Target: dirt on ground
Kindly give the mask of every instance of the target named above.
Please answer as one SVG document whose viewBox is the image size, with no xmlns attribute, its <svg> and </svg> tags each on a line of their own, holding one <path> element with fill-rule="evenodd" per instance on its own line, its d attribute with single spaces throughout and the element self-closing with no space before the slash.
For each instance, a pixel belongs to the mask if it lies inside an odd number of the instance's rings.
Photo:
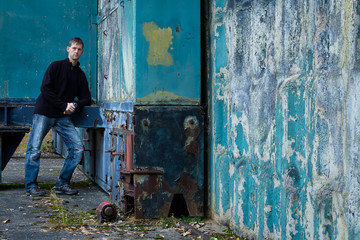
<svg viewBox="0 0 360 240">
<path fill-rule="evenodd" d="M 40 187 L 46 190 L 47 196 L 34 198 L 26 196 L 24 188 L 24 158 L 21 154 L 11 159 L 2 174 L 2 182 L 0 186 L 0 239 L 39 239 L 43 240 L 52 239 L 164 239 L 240 239 L 227 228 L 207 219 L 195 218 L 168 218 L 140 220 L 134 218 L 131 213 L 124 214 L 114 205 L 117 210 L 117 219 L 112 222 L 100 222 L 97 216 L 96 210 L 101 203 L 110 201 L 109 195 L 92 182 L 78 169 L 74 173 L 71 186 L 79 190 L 79 194 L 75 196 L 58 195 L 53 192 L 52 188 L 63 164 L 63 159 L 50 154 L 42 158 L 38 180 Z"/>
</svg>

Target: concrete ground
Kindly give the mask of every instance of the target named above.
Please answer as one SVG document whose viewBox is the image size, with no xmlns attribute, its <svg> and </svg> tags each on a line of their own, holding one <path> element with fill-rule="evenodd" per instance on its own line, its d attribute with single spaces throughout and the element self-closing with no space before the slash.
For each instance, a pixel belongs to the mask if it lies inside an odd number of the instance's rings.
<svg viewBox="0 0 360 240">
<path fill-rule="evenodd" d="M 25 195 L 24 184 L 24 157 L 20 156 L 11 159 L 2 174 L 2 184 L 0 184 L 0 239 L 36 239 L 49 240 L 57 239 L 61 240 L 70 239 L 239 239 L 225 228 L 211 221 L 188 223 L 171 218 L 151 220 L 136 220 L 131 216 L 123 216 L 120 212 L 118 220 L 112 223 L 100 223 L 96 217 L 96 209 L 101 202 L 110 201 L 109 195 L 97 186 L 89 181 L 85 175 L 79 170 L 74 171 L 72 186 L 80 191 L 77 196 L 56 195 L 51 190 L 63 164 L 63 159 L 54 156 L 42 159 L 38 181 L 41 187 L 47 191 L 47 196 L 35 198 Z"/>
</svg>

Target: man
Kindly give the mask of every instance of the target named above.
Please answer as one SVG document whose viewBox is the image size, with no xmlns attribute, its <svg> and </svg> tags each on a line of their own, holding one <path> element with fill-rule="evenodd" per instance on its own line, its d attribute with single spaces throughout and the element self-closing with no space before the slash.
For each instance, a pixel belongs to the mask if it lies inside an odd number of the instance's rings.
<svg viewBox="0 0 360 240">
<path fill-rule="evenodd" d="M 65 60 L 57 61 L 51 63 L 45 73 L 41 87 L 41 92 L 36 101 L 34 112 L 32 129 L 30 135 L 25 160 L 25 186 L 27 195 L 38 196 L 45 195 L 45 191 L 38 186 L 37 179 L 40 164 L 41 144 L 45 136 L 51 128 L 54 128 L 66 145 L 69 151 L 55 186 L 54 189 L 57 194 L 61 194 L 76 195 L 78 191 L 70 187 L 70 180 L 76 167 L 81 160 L 83 152 L 83 147 L 79 136 L 69 116 L 79 107 L 91 104 L 91 96 L 85 74 L 80 68 L 79 59 L 83 53 L 84 42 L 79 38 L 73 38 L 69 43 L 67 48 L 68 56 Z"/>
</svg>

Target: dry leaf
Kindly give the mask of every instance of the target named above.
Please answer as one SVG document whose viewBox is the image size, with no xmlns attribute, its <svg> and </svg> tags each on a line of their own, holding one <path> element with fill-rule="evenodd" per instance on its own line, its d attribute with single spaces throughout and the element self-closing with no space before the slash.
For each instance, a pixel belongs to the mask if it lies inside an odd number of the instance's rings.
<svg viewBox="0 0 360 240">
<path fill-rule="evenodd" d="M 5 224 L 10 222 L 10 219 L 7 219 L 2 222 Z"/>
<path fill-rule="evenodd" d="M 181 235 L 186 236 L 187 236 L 191 234 L 191 230 L 189 230 Z"/>
</svg>

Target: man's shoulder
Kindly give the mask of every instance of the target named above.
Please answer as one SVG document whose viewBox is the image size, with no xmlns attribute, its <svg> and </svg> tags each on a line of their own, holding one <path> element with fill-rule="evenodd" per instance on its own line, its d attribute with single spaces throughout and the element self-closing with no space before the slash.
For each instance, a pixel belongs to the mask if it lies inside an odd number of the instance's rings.
<svg viewBox="0 0 360 240">
<path fill-rule="evenodd" d="M 51 62 L 50 66 L 51 65 L 60 65 L 67 64 L 68 63 L 67 59 L 62 59 L 64 60 L 58 60 Z"/>
<path fill-rule="evenodd" d="M 51 62 L 48 67 L 48 70 L 53 71 L 63 71 L 60 69 L 62 69 L 66 68 L 67 64 L 68 64 L 66 60 L 66 59 L 62 60 L 59 60 Z"/>
</svg>

